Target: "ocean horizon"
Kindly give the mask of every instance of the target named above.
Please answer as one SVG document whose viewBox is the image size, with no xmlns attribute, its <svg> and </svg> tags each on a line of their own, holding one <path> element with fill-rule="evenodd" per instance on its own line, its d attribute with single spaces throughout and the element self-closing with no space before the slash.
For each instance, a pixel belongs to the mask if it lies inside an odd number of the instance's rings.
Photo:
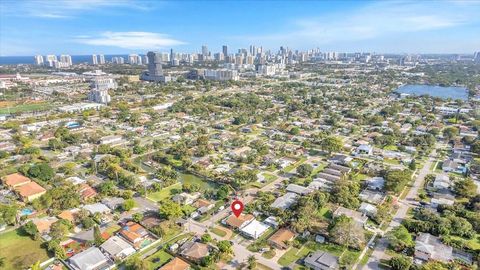
<svg viewBox="0 0 480 270">
<path fill-rule="evenodd" d="M 31 56 L 0 56 L 0 65 L 8 65 L 29 64 L 34 64 L 34 57 L 33 55 Z M 73 64 L 88 63 L 92 63 L 91 59 L 92 55 L 71 55 Z M 116 54 L 114 55 L 105 55 L 105 60 L 109 62 L 111 62 L 112 57 L 124 57 L 126 63 L 128 60 L 128 54 Z M 59 58 L 59 55 L 57 55 L 57 58 Z M 142 55 L 144 54 L 140 54 L 138 55 Z"/>
</svg>

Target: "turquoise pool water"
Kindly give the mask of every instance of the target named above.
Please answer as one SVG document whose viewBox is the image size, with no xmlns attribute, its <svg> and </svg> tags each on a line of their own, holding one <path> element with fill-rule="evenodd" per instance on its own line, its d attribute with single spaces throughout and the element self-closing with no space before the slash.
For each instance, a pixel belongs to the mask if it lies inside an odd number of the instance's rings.
<svg viewBox="0 0 480 270">
<path fill-rule="evenodd" d="M 30 215 L 34 213 L 34 210 L 27 208 L 25 208 L 21 210 L 20 213 L 21 216 L 26 216 Z"/>
</svg>

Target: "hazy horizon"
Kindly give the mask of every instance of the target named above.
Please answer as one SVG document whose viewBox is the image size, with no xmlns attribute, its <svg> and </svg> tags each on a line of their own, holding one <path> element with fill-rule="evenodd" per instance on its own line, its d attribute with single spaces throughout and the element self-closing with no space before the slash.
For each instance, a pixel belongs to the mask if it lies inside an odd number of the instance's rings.
<svg viewBox="0 0 480 270">
<path fill-rule="evenodd" d="M 54 54 L 87 55 L 92 54 L 120 54 L 141 53 L 150 50 L 167 51 L 171 48 L 178 52 L 199 52 L 202 45 L 207 45 L 211 52 L 221 51 L 221 45 L 228 45 L 231 52 L 236 52 L 240 48 L 247 48 L 251 44 L 275 51 L 281 46 L 302 50 L 318 48 L 322 51 L 433 54 L 470 54 L 480 49 L 480 1 L 431 1 L 425 2 L 403 1 L 349 1 L 327 2 L 301 1 L 221 2 L 213 1 L 199 2 L 189 1 L 90 0 L 76 1 L 62 0 L 56 1 L 28 0 L 20 2 L 8 0 L 1 2 L 0 35 L 0 56 L 24 56 Z"/>
</svg>

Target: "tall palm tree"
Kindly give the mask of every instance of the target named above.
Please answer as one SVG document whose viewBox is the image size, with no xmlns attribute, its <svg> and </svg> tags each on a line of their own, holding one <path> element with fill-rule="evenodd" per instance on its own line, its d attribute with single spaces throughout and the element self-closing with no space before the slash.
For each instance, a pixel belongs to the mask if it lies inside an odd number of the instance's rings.
<svg viewBox="0 0 480 270">
<path fill-rule="evenodd" d="M 255 269 L 257 265 L 257 260 L 255 256 L 254 255 L 250 255 L 252 256 L 249 256 L 247 261 L 248 263 L 248 269 Z"/>
</svg>

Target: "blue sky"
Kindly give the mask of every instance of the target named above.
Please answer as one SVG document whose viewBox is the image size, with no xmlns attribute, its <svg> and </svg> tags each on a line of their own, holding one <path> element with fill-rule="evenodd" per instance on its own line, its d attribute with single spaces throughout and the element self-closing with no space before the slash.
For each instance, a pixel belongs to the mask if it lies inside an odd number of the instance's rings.
<svg viewBox="0 0 480 270">
<path fill-rule="evenodd" d="M 0 4 L 0 55 L 69 54 L 73 55 L 99 53 L 107 54 L 130 53 L 143 53 L 149 50 L 167 51 L 173 47 L 175 51 L 188 52 L 200 51 L 201 45 L 206 44 L 212 52 L 220 51 L 223 44 L 229 45 L 231 53 L 239 48 L 246 48 L 251 44 L 276 50 L 282 45 L 297 49 L 319 48 L 324 51 L 336 51 L 345 52 L 366 51 L 384 53 L 472 53 L 480 50 L 480 1 L 469 0 L 435 1 L 237 1 L 177 1 L 167 2 L 140 0 L 1 0 Z"/>
</svg>

